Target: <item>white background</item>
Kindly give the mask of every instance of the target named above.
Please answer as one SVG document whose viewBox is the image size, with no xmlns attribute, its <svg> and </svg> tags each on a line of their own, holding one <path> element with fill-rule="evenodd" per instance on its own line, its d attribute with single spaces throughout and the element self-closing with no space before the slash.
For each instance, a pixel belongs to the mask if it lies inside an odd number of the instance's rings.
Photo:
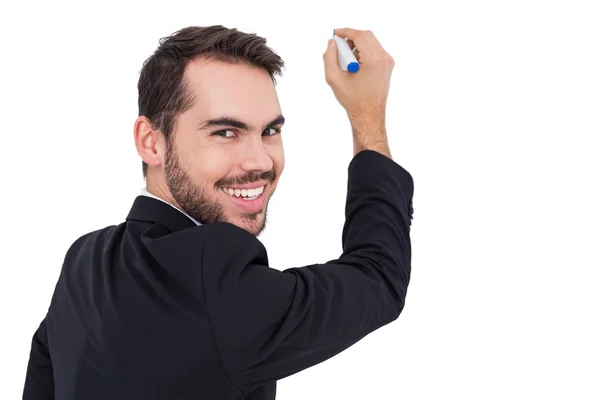
<svg viewBox="0 0 600 400">
<path fill-rule="evenodd" d="M 406 1 L 282 2 L 214 0 L 181 2 L 72 2 L 3 2 L 0 11 L 1 48 L 0 101 L 2 137 L 1 255 L 0 399 L 20 399 L 31 337 L 47 309 L 66 249 L 81 234 L 123 221 L 142 186 L 141 163 L 133 143 L 133 123 L 137 115 L 137 77 L 143 61 L 155 50 L 159 39 L 185 26 L 219 24 L 262 35 L 287 64 L 277 88 L 287 122 L 283 134 L 288 165 L 271 204 L 267 230 L 262 236 L 273 268 L 282 269 L 330 260 L 340 255 L 347 167 L 352 157 L 351 133 L 344 114 L 324 80 L 322 55 L 334 27 L 370 28 L 396 61 L 388 106 L 388 132 L 394 159 L 411 173 L 415 181 L 412 278 L 405 309 L 397 321 L 377 331 L 338 356 L 279 382 L 277 399 L 600 399 L 600 13 L 596 1 Z"/>
</svg>

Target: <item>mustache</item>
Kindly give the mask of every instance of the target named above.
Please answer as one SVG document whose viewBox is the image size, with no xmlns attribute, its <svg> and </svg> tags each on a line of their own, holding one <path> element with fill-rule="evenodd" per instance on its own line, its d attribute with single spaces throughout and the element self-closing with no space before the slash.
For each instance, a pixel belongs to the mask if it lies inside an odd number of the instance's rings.
<svg viewBox="0 0 600 400">
<path fill-rule="evenodd" d="M 250 173 L 238 178 L 234 178 L 222 179 L 217 182 L 215 186 L 219 187 L 231 185 L 242 185 L 267 180 L 270 184 L 274 181 L 276 176 L 274 171 L 272 170 L 262 173 Z"/>
</svg>

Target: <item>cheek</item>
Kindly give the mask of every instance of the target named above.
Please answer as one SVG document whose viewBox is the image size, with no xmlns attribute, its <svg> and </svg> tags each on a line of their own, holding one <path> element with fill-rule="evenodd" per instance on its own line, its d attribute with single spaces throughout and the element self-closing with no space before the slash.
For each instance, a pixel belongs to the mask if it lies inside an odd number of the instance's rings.
<svg viewBox="0 0 600 400">
<path fill-rule="evenodd" d="M 230 167 L 230 158 L 228 155 L 216 148 L 212 148 L 196 153 L 192 153 L 190 152 L 186 154 L 188 167 L 187 170 L 188 174 L 192 179 L 195 184 L 214 189 L 215 183 L 227 175 Z"/>
<path fill-rule="evenodd" d="M 270 157 L 273 163 L 273 167 L 276 175 L 280 175 L 284 168 L 285 164 L 285 159 L 283 147 L 281 143 L 278 143 L 268 147 L 268 152 Z"/>
</svg>

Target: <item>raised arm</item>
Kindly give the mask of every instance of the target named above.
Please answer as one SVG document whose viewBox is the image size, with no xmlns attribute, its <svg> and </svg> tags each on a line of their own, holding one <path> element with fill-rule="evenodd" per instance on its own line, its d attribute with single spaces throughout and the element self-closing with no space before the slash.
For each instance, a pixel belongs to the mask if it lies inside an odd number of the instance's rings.
<svg viewBox="0 0 600 400">
<path fill-rule="evenodd" d="M 210 323 L 225 370 L 243 392 L 272 380 L 277 380 L 319 363 L 337 354 L 378 328 L 395 320 L 403 309 L 410 277 L 411 257 L 410 229 L 412 214 L 413 181 L 411 175 L 391 158 L 385 126 L 385 110 L 393 60 L 383 49 L 371 32 L 344 29 L 336 31 L 339 36 L 351 38 L 362 66 L 356 74 L 340 71 L 335 46 L 329 47 L 324 56 L 327 81 L 339 102 L 346 110 L 352 126 L 355 155 L 348 168 L 348 186 L 345 223 L 342 236 L 343 254 L 337 259 L 324 263 L 281 270 L 269 268 L 265 249 L 252 235 L 230 224 L 211 224 L 208 243 L 204 246 L 203 286 Z M 289 238 L 300 247 L 305 247 L 296 237 Z"/>
</svg>

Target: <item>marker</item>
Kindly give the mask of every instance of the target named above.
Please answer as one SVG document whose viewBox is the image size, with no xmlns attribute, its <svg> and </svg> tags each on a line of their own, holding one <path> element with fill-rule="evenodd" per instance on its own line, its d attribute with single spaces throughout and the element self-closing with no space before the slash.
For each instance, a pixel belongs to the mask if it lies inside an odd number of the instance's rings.
<svg viewBox="0 0 600 400">
<path fill-rule="evenodd" d="M 340 37 L 336 35 L 334 29 L 334 33 L 333 37 L 336 42 L 338 51 L 338 60 L 340 68 L 344 71 L 348 71 L 355 74 L 359 69 L 359 64 L 348 44 L 346 39 Z"/>
</svg>

